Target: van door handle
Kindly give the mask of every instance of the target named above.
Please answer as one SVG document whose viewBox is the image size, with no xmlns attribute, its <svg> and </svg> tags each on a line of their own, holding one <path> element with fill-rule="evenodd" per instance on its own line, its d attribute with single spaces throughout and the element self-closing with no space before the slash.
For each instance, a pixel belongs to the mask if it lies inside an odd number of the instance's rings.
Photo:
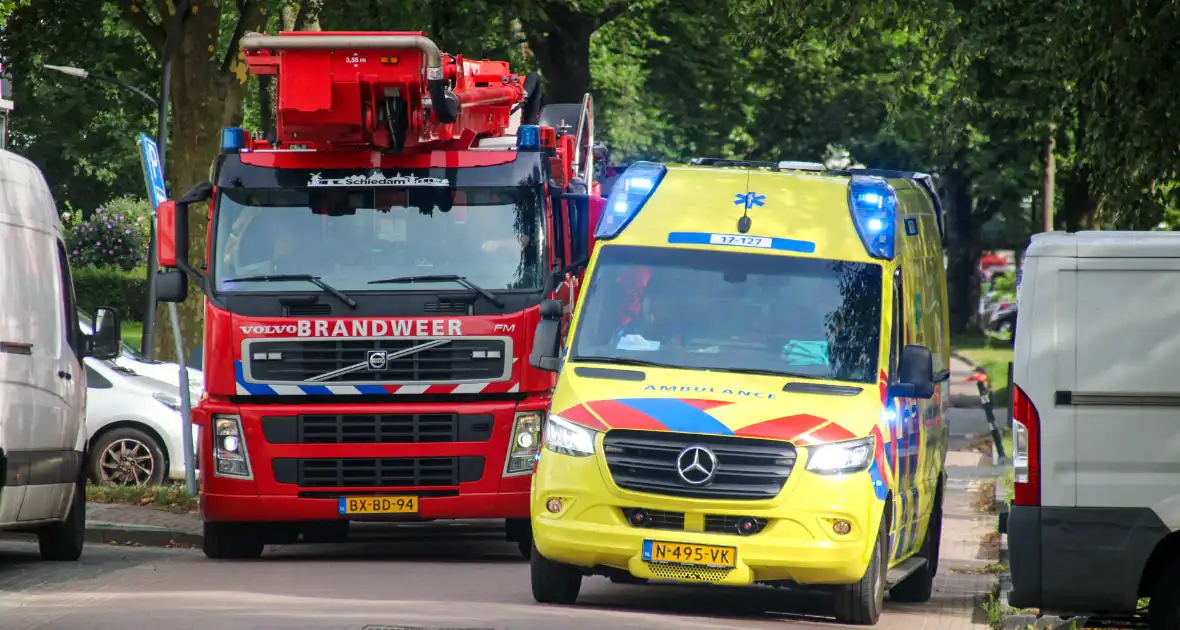
<svg viewBox="0 0 1180 630">
<path fill-rule="evenodd" d="M 69 371 L 59 370 L 58 373 L 58 377 L 67 380 L 72 380 L 72 375 Z"/>
</svg>

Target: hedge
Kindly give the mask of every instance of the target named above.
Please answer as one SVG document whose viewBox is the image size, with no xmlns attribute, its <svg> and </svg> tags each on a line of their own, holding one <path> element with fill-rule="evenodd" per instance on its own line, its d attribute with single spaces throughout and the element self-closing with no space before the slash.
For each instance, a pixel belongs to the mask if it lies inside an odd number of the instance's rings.
<svg viewBox="0 0 1180 630">
<path fill-rule="evenodd" d="M 146 269 L 142 268 L 126 271 L 112 267 L 84 267 L 72 268 L 76 297 L 79 307 L 88 313 L 101 306 L 115 307 L 124 319 L 135 321 L 142 321 L 147 299 Z"/>
</svg>

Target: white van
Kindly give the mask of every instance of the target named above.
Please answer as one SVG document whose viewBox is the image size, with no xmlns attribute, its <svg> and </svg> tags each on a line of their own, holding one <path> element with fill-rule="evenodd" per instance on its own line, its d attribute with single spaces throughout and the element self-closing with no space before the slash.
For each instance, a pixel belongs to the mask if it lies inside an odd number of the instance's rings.
<svg viewBox="0 0 1180 630">
<path fill-rule="evenodd" d="M 81 555 L 85 530 L 85 451 L 87 434 L 85 424 L 86 377 L 80 360 L 87 355 L 108 359 L 117 355 L 120 346 L 118 313 L 102 307 L 95 315 L 95 336 L 84 335 L 79 328 L 71 276 L 58 212 L 41 172 L 30 161 L 0 149 L 0 373 L 0 529 L 37 533 L 43 559 L 74 560 Z"/>
<path fill-rule="evenodd" d="M 1008 602 L 1018 608 L 1040 608 L 1043 613 L 1118 619 L 1134 615 L 1139 598 L 1150 597 L 1151 628 L 1180 629 L 1180 334 L 1180 234 L 1164 232 L 1079 232 L 1034 235 L 1028 250 L 1020 287 L 1013 381 L 1015 496 L 1007 522 L 1013 587 Z"/>
</svg>

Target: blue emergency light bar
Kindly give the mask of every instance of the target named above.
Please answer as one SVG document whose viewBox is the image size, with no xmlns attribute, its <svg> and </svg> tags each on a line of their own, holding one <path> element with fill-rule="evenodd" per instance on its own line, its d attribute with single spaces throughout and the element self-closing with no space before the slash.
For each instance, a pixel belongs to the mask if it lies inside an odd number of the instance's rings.
<svg viewBox="0 0 1180 630">
<path fill-rule="evenodd" d="M 870 256 L 874 258 L 892 260 L 895 254 L 896 215 L 898 200 L 895 191 L 883 178 L 875 176 L 853 175 L 849 187 L 849 201 L 850 211 L 860 237 Z"/>
<path fill-rule="evenodd" d="M 248 138 L 246 130 L 242 128 L 232 127 L 223 128 L 221 142 L 221 152 L 231 152 L 240 150 L 246 147 Z"/>
<path fill-rule="evenodd" d="M 536 151 L 541 149 L 541 140 L 540 127 L 536 125 L 519 125 L 517 132 L 517 147 L 518 151 Z"/>
<path fill-rule="evenodd" d="M 633 164 L 624 172 L 614 184 L 608 197 L 605 210 L 595 232 L 595 238 L 599 240 L 607 240 L 615 238 L 631 221 L 651 196 L 667 172 L 667 167 L 662 164 L 641 161 Z"/>
</svg>

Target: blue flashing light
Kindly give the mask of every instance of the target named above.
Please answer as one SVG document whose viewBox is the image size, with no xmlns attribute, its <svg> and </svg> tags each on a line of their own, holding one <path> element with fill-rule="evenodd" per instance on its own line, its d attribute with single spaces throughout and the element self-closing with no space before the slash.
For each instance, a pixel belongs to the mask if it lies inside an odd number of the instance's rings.
<svg viewBox="0 0 1180 630">
<path fill-rule="evenodd" d="M 527 151 L 534 150 L 539 150 L 541 146 L 540 127 L 536 125 L 522 125 L 518 127 L 517 136 L 517 149 Z"/>
<path fill-rule="evenodd" d="M 595 233 L 595 239 L 604 240 L 615 238 L 637 214 L 659 185 L 667 171 L 666 165 L 650 162 L 636 162 L 625 171 L 614 184 L 607 200 L 606 207 Z"/>
<path fill-rule="evenodd" d="M 221 149 L 224 152 L 230 152 L 239 150 L 245 148 L 247 144 L 247 133 L 245 129 L 234 127 L 227 127 L 222 130 Z"/>
<path fill-rule="evenodd" d="M 895 256 L 897 196 L 891 186 L 882 178 L 870 176 L 853 176 L 850 183 L 849 196 L 850 210 L 859 235 L 870 256 L 875 258 L 891 260 Z"/>
</svg>

